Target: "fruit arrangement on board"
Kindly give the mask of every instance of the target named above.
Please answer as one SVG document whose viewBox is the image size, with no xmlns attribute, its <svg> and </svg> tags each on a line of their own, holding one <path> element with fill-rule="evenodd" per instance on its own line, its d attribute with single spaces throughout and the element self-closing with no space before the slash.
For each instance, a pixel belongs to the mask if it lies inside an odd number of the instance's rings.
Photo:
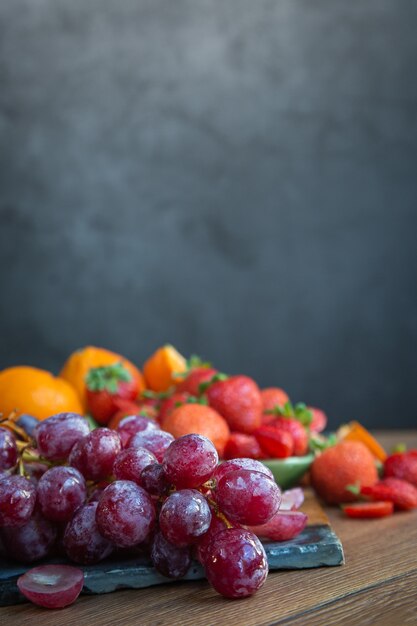
<svg viewBox="0 0 417 626">
<path fill-rule="evenodd" d="M 122 356 L 100 348 L 88 347 L 71 354 L 58 376 L 32 367 L 9 367 L 0 374 L 0 555 L 30 564 L 52 555 L 65 556 L 74 564 L 91 565 L 123 550 L 148 555 L 157 571 L 170 578 L 184 577 L 195 557 L 202 563 L 208 580 L 215 590 L 229 598 L 247 597 L 259 590 L 268 575 L 268 564 L 262 540 L 287 541 L 300 534 L 307 522 L 306 514 L 298 510 L 304 500 L 301 487 L 289 488 L 309 470 L 310 483 L 325 503 L 342 505 L 343 513 L 353 518 L 381 517 L 399 510 L 417 509 L 417 451 L 398 451 L 390 456 L 361 424 L 353 422 L 329 436 L 322 435 L 328 421 L 323 411 L 301 403 L 293 404 L 286 393 L 278 387 L 260 389 L 253 379 L 244 375 L 228 376 L 194 356 L 187 360 L 169 344 L 158 349 L 143 365 L 142 371 Z M 48 565 L 35 566 L 18 579 L 18 588 L 28 599 L 48 608 L 65 607 L 76 599 L 83 586 L 83 570 L 72 565 Z"/>
</svg>

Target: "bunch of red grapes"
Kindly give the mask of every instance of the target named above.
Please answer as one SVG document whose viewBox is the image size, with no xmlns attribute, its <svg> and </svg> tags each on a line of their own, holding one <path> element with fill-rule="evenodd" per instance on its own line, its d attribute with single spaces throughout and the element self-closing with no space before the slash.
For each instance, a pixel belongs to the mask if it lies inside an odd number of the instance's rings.
<svg viewBox="0 0 417 626">
<path fill-rule="evenodd" d="M 276 515 L 281 501 L 281 493 L 269 469 L 254 459 L 234 459 L 219 464 L 218 454 L 211 441 L 200 435 L 192 434 L 176 439 L 158 428 L 157 423 L 141 415 L 125 417 L 116 430 L 98 428 L 90 432 L 88 421 L 78 414 L 64 413 L 38 423 L 32 432 L 33 442 L 20 452 L 12 432 L 0 427 L 0 535 L 6 555 L 25 563 L 31 563 L 55 554 L 58 546 L 72 562 L 84 565 L 100 562 L 117 549 L 142 549 L 150 558 L 157 571 L 170 578 L 180 578 L 186 574 L 194 557 L 203 565 L 208 580 L 217 592 L 229 598 L 239 598 L 251 595 L 259 589 L 267 577 L 268 564 L 263 544 L 248 527 L 265 524 Z M 57 585 L 49 584 L 49 606 L 54 606 L 54 593 L 58 604 L 74 583 L 68 570 L 67 585 L 63 566 Z M 25 580 L 19 586 L 25 593 Z M 28 424 L 26 430 L 30 432 L 34 425 Z"/>
</svg>

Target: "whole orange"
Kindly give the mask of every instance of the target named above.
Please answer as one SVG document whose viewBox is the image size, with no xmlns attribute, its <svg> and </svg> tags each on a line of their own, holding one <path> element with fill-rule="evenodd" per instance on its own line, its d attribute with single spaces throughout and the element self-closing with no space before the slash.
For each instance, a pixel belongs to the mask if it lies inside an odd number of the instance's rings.
<svg viewBox="0 0 417 626">
<path fill-rule="evenodd" d="M 374 458 L 370 451 L 362 442 L 354 441 L 343 441 L 325 450 L 314 461 L 310 470 L 312 485 L 323 500 L 330 504 L 336 504 L 356 500 L 357 496 L 346 490 L 346 486 L 357 483 L 363 486 L 372 485 L 378 480 L 378 476 Z"/>
<path fill-rule="evenodd" d="M 5 416 L 14 411 L 31 414 L 41 420 L 45 419 L 57 413 L 68 412 L 83 413 L 83 408 L 76 390 L 66 381 L 52 375 L 49 371 L 27 366 L 14 366 L 0 372 L 0 412 Z"/>
<path fill-rule="evenodd" d="M 118 354 L 103 348 L 88 346 L 74 352 L 69 356 L 60 373 L 59 377 L 67 381 L 75 387 L 81 399 L 82 404 L 85 412 L 87 410 L 87 406 L 85 380 L 86 376 L 91 368 L 110 365 L 120 362 L 128 369 L 138 384 L 140 393 L 145 387 L 143 377 L 139 369 L 131 362 Z"/>
<path fill-rule="evenodd" d="M 161 425 L 162 429 L 170 433 L 177 438 L 187 434 L 193 433 L 203 435 L 212 441 L 218 452 L 220 457 L 223 455 L 224 449 L 230 435 L 230 429 L 225 419 L 213 409 L 205 405 L 191 403 L 181 405 L 164 418 Z"/>
<path fill-rule="evenodd" d="M 147 387 L 152 390 L 158 392 L 164 392 L 172 386 L 180 382 L 182 378 L 175 375 L 185 372 L 187 368 L 187 364 L 186 360 L 172 345 L 166 344 L 158 349 L 148 358 L 143 367 L 143 371 Z"/>
</svg>

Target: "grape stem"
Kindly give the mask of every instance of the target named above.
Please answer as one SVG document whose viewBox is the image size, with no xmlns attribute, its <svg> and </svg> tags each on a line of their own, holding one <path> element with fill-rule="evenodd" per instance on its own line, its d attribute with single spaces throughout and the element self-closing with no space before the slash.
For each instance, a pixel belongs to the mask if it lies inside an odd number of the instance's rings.
<svg viewBox="0 0 417 626">
<path fill-rule="evenodd" d="M 226 528 L 233 528 L 233 526 L 227 518 L 220 510 L 216 502 L 210 498 L 207 497 L 207 500 L 211 507 L 214 511 L 216 516 L 217 517 L 225 524 Z"/>
<path fill-rule="evenodd" d="M 1 418 L 0 423 L 1 427 L 7 428 L 9 430 L 13 432 L 26 442 L 28 443 L 32 440 L 27 433 L 20 427 L 14 423 L 18 416 L 18 413 L 12 413 L 6 418 Z"/>
</svg>

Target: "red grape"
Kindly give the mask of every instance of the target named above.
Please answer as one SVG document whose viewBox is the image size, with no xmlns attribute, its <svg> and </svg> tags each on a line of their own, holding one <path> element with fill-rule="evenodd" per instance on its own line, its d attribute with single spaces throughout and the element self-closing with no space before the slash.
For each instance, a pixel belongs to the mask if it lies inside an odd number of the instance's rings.
<svg viewBox="0 0 417 626">
<path fill-rule="evenodd" d="M 288 511 L 282 512 L 278 511 L 269 521 L 264 524 L 256 526 L 251 526 L 250 529 L 253 532 L 259 537 L 276 541 L 287 541 L 298 535 L 304 528 L 306 526 L 308 517 L 305 513 L 298 511 Z"/>
<path fill-rule="evenodd" d="M 93 564 L 98 562 L 110 555 L 113 550 L 113 544 L 101 535 L 98 529 L 96 521 L 96 511 L 98 504 L 97 502 L 91 502 L 78 510 L 70 522 L 66 526 L 63 542 L 66 553 L 70 559 L 78 563 L 85 564 Z"/>
<path fill-rule="evenodd" d="M 151 551 L 151 559 L 155 569 L 165 576 L 172 578 L 182 578 L 187 572 L 191 563 L 190 547 L 179 547 L 174 545 L 167 540 L 161 532 L 156 532 Z"/>
<path fill-rule="evenodd" d="M 0 427 L 0 470 L 6 470 L 12 468 L 17 464 L 18 453 L 15 436 L 9 430 Z"/>
<path fill-rule="evenodd" d="M 121 438 L 123 448 L 128 447 L 131 439 L 137 432 L 148 432 L 152 430 L 159 430 L 159 427 L 155 421 L 142 415 L 130 415 L 123 418 L 119 423 L 116 430 Z"/>
<path fill-rule="evenodd" d="M 35 428 L 39 425 L 39 420 L 35 417 L 29 414 L 20 414 L 16 424 L 22 428 L 30 437 L 34 437 Z"/>
<path fill-rule="evenodd" d="M 194 489 L 184 489 L 173 493 L 169 496 L 161 507 L 159 519 L 160 528 L 165 537 L 168 541 L 176 546 L 183 547 L 194 543 L 208 530 L 211 520 L 211 511 L 206 499 L 200 492 Z"/>
<path fill-rule="evenodd" d="M 50 466 L 44 463 L 39 462 L 35 461 L 28 462 L 24 462 L 25 475 L 36 487 L 39 481 L 39 480 L 44 473 L 48 470 Z"/>
<path fill-rule="evenodd" d="M 229 518 L 239 523 L 250 525 L 264 524 L 275 514 L 279 507 L 281 499 L 280 489 L 274 481 L 263 473 L 251 470 L 239 469 L 228 473 L 219 480 L 213 492 L 213 497 L 224 514 Z"/>
<path fill-rule="evenodd" d="M 56 522 L 65 522 L 69 520 L 80 506 L 84 504 L 87 493 L 85 480 L 81 473 L 73 467 L 58 466 L 50 468 L 41 477 L 38 484 L 38 500 L 43 514 L 46 518 Z"/>
<path fill-rule="evenodd" d="M 273 472 L 261 462 L 251 458 L 236 458 L 236 459 L 224 461 L 218 465 L 213 474 L 213 478 L 218 482 L 222 477 L 234 470 L 241 469 L 254 470 L 262 473 L 274 480 Z"/>
<path fill-rule="evenodd" d="M 2 535 L 8 556 L 14 559 L 25 563 L 29 563 L 43 558 L 49 555 L 54 545 L 57 535 L 57 529 L 52 523 L 44 518 L 37 509 L 26 524 L 20 527 L 6 527 L 1 529 Z"/>
<path fill-rule="evenodd" d="M 265 581 L 268 573 L 268 564 L 264 548 L 256 535 L 247 530 L 236 528 L 230 528 L 217 533 L 207 550 L 204 565 L 207 578 L 217 592 L 229 598 L 242 598 L 254 594 L 262 585 Z"/>
<path fill-rule="evenodd" d="M 165 494 L 168 490 L 170 486 L 166 479 L 162 464 L 157 463 L 153 463 L 143 468 L 140 478 L 140 484 L 147 492 L 154 496 L 160 496 Z"/>
<path fill-rule="evenodd" d="M 130 448 L 122 450 L 116 457 L 113 468 L 113 473 L 117 479 L 126 480 L 131 480 L 141 485 L 141 474 L 143 469 L 147 466 L 153 463 L 157 463 L 156 457 L 147 449 L 139 447 L 140 448 Z"/>
<path fill-rule="evenodd" d="M 74 444 L 84 437 L 89 434 L 89 426 L 87 420 L 80 415 L 75 413 L 60 413 L 40 422 L 35 428 L 34 433 L 38 448 L 41 455 L 51 460 L 63 460 L 67 458 Z"/>
<path fill-rule="evenodd" d="M 116 431 L 105 428 L 97 428 L 90 433 L 75 444 L 71 451 L 69 458 L 69 463 L 83 474 L 86 479 L 95 481 L 102 480 L 112 474 L 114 461 L 116 457 L 121 450 L 121 443 L 120 438 Z"/>
<path fill-rule="evenodd" d="M 84 575 L 82 570 L 68 565 L 42 565 L 29 570 L 17 579 L 17 585 L 22 594 L 32 602 L 40 606 L 53 609 L 58 608 L 62 608 L 71 604 L 76 600 L 82 589 L 84 581 Z"/>
<path fill-rule="evenodd" d="M 279 511 L 288 510 L 295 510 L 299 508 L 303 504 L 304 500 L 304 493 L 301 487 L 295 487 L 297 488 L 290 489 L 283 492 Z"/>
<path fill-rule="evenodd" d="M 215 535 L 219 532 L 227 528 L 226 522 L 219 517 L 212 511 L 212 515 L 210 525 L 207 531 L 200 538 L 197 543 L 197 557 L 200 563 L 204 565 L 205 557 L 206 559 L 207 550 L 211 543 Z"/>
<path fill-rule="evenodd" d="M 211 477 L 213 472 L 217 465 L 218 461 L 218 454 L 212 442 L 207 438 L 201 435 L 195 434 L 189 434 L 181 437 L 174 441 L 169 447 L 165 454 L 163 463 L 164 471 L 168 481 L 172 483 L 178 488 L 194 488 L 200 486 Z"/>
<path fill-rule="evenodd" d="M 159 462 L 162 462 L 167 449 L 174 440 L 174 438 L 171 434 L 161 430 L 148 430 L 136 433 L 130 440 L 129 447 L 141 447 L 145 448 L 153 453 Z"/>
<path fill-rule="evenodd" d="M 96 513 L 96 519 L 99 531 L 102 535 L 117 546 L 124 547 L 133 546 L 146 540 L 153 528 L 156 516 L 154 505 L 150 496 L 143 488 L 131 481 L 116 481 L 106 488 L 100 498 Z"/>
<path fill-rule="evenodd" d="M 27 478 L 17 475 L 14 475 L 3 478 L 0 482 L 0 526 L 11 526 L 15 527 L 22 526 L 28 522 L 34 509 L 36 500 L 36 488 Z"/>
<path fill-rule="evenodd" d="M 88 502 L 98 502 L 105 488 L 111 484 L 111 481 L 102 481 L 95 486 L 94 486 L 90 493 L 88 497 Z"/>
</svg>

